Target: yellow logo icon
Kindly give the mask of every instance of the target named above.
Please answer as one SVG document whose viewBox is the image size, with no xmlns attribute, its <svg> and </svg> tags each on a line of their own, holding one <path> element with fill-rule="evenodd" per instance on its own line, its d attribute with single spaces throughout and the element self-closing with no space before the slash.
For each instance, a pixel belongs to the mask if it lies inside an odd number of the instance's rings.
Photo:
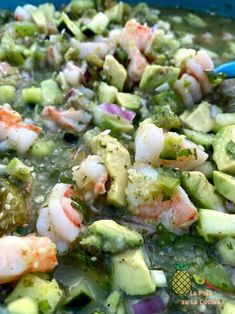
<svg viewBox="0 0 235 314">
<path fill-rule="evenodd" d="M 177 262 L 175 266 L 176 267 L 176 271 L 173 276 L 172 281 L 172 289 L 176 295 L 183 295 L 187 294 L 191 291 L 192 285 L 191 277 L 189 271 L 188 273 L 189 265 L 187 262 Z"/>
</svg>

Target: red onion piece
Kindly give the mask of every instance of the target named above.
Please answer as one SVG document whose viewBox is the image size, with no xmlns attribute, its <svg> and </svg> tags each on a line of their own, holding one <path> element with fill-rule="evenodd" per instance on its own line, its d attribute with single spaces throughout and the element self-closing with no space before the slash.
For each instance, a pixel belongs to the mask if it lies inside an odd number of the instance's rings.
<svg viewBox="0 0 235 314">
<path fill-rule="evenodd" d="M 156 296 L 153 296 L 140 300 L 132 305 L 133 313 L 136 314 L 154 314 L 163 313 L 166 309 L 166 307 L 163 301 L 160 297 L 155 295 Z"/>
<path fill-rule="evenodd" d="M 136 114 L 135 113 L 135 112 L 128 110 L 123 107 L 119 106 L 115 104 L 104 103 L 99 106 L 99 108 L 108 113 L 114 115 L 118 116 L 123 119 L 127 120 L 128 122 L 132 122 Z"/>
</svg>

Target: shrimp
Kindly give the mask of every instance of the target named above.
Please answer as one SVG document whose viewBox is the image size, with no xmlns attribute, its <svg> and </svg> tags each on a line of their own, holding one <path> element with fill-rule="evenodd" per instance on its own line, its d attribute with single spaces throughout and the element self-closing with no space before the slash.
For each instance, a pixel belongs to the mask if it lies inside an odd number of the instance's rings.
<svg viewBox="0 0 235 314">
<path fill-rule="evenodd" d="M 63 128 L 71 130 L 76 132 L 80 132 L 84 130 L 91 120 L 91 115 L 85 111 L 81 109 L 76 111 L 73 107 L 67 110 L 61 111 L 57 110 L 54 106 L 46 106 L 42 112 L 43 116 L 51 119 L 59 126 Z"/>
<path fill-rule="evenodd" d="M 39 237 L 32 235 L 30 235 L 25 237 L 7 236 L 0 238 L 0 250 L 1 254 L 0 263 L 0 284 L 1 284 L 16 280 L 26 273 L 33 272 L 48 272 L 52 271 L 57 264 L 56 251 L 55 246 L 49 238 L 45 237 Z"/>
<path fill-rule="evenodd" d="M 32 19 L 32 15 L 31 12 L 37 9 L 35 6 L 28 4 L 27 5 L 21 6 L 17 6 L 14 13 L 15 19 L 18 21 L 30 21 Z"/>
<path fill-rule="evenodd" d="M 168 229 L 176 233 L 180 233 L 193 223 L 197 218 L 197 210 L 190 200 L 185 192 L 180 186 L 176 187 L 172 194 L 168 200 L 164 200 L 164 196 L 163 192 L 156 193 L 155 189 L 158 176 L 158 170 L 149 165 L 143 164 L 136 164 L 133 168 L 128 170 L 129 178 L 129 182 L 126 191 L 129 210 L 138 217 L 145 220 L 162 222 Z"/>
<path fill-rule="evenodd" d="M 133 19 L 126 22 L 124 29 L 121 31 L 119 42 L 122 48 L 126 50 L 129 55 L 130 56 L 135 48 L 139 48 L 139 51 L 144 52 L 147 47 L 148 47 L 150 42 L 152 41 L 153 35 L 152 31 L 151 30 L 148 26 L 140 24 Z"/>
<path fill-rule="evenodd" d="M 0 106 L 0 141 L 6 142 L 8 146 L 16 149 L 20 153 L 25 153 L 31 147 L 33 143 L 38 137 L 38 135 L 41 130 L 41 128 L 31 124 L 26 124 L 22 119 L 19 113 L 10 109 L 6 106 Z"/>
<path fill-rule="evenodd" d="M 104 42 L 82 42 L 80 43 L 79 44 L 79 56 L 82 60 L 86 59 L 89 54 L 94 54 L 100 58 L 104 59 L 106 55 L 110 53 L 113 49 L 114 47 L 112 44 Z"/>
<path fill-rule="evenodd" d="M 208 156 L 201 147 L 186 139 L 185 137 L 174 132 L 169 132 L 165 134 L 165 141 L 166 141 L 168 137 L 174 144 L 175 142 L 175 146 L 178 146 L 177 149 L 182 150 L 188 150 L 189 155 L 179 157 L 178 155 L 175 160 L 163 159 L 159 159 L 159 165 L 168 166 L 169 166 L 183 170 L 192 170 L 204 163 L 207 160 Z"/>
<path fill-rule="evenodd" d="M 64 76 L 67 83 L 73 86 L 76 86 L 82 81 L 83 77 L 82 70 L 72 62 L 71 61 L 67 63 L 65 68 L 63 71 Z"/>
<path fill-rule="evenodd" d="M 135 82 L 139 82 L 148 63 L 146 59 L 141 53 L 139 49 L 135 48 L 133 53 L 131 55 L 130 62 L 128 66 L 128 75 L 134 83 Z"/>
<path fill-rule="evenodd" d="M 202 99 L 202 94 L 200 85 L 198 81 L 192 76 L 188 74 L 183 74 L 180 79 L 177 80 L 174 85 L 174 89 L 176 92 L 181 98 L 186 106 L 190 107 L 194 105 L 194 104 Z"/>
<path fill-rule="evenodd" d="M 106 168 L 102 160 L 99 156 L 94 155 L 90 155 L 77 167 L 73 167 L 73 178 L 76 182 L 78 189 L 82 192 L 84 200 L 87 202 L 93 202 L 96 197 L 105 193 L 106 192 L 105 188 L 105 184 L 108 179 L 108 173 Z"/>
<path fill-rule="evenodd" d="M 189 59 L 186 63 L 186 69 L 188 73 L 196 78 L 200 84 L 202 92 L 205 94 L 207 94 L 211 91 L 212 85 L 211 85 L 207 76 L 205 73 L 203 68 L 196 59 Z M 201 62 L 202 64 L 202 61 Z"/>
<path fill-rule="evenodd" d="M 153 40 L 153 35 L 151 29 L 145 25 L 141 25 L 134 20 L 129 20 L 120 34 L 119 43 L 122 48 L 126 50 L 130 59 L 130 62 L 128 66 L 128 74 L 130 79 L 134 82 L 138 82 L 141 78 L 144 71 L 148 63 L 146 59 L 142 54 L 151 44 L 152 38 Z"/>
<path fill-rule="evenodd" d="M 142 162 L 149 163 L 155 165 L 158 160 L 164 144 L 164 137 L 163 130 L 160 128 L 151 123 L 143 123 L 145 124 L 141 124 L 137 131 L 135 139 L 135 161 L 138 162 Z"/>
<path fill-rule="evenodd" d="M 74 241 L 79 235 L 83 219 L 83 215 L 72 206 L 72 201 L 71 196 L 74 195 L 70 185 L 61 183 L 57 183 L 53 188 L 49 196 L 48 201 L 48 207 L 41 209 L 39 215 L 37 222 L 37 230 L 40 235 L 47 236 L 54 242 L 57 244 L 57 249 L 61 252 L 65 251 L 70 243 Z"/>
</svg>

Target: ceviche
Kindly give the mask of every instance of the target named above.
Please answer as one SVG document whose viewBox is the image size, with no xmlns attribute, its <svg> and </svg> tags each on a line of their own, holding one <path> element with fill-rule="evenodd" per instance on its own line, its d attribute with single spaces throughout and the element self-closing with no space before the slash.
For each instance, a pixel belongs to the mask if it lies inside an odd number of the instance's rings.
<svg viewBox="0 0 235 314">
<path fill-rule="evenodd" d="M 235 314 L 235 79 L 227 79 L 225 75 L 214 71 L 217 65 L 235 58 L 235 21 L 212 14 L 199 14 L 180 9 L 160 9 L 143 3 L 132 5 L 112 0 L 74 0 L 58 9 L 51 3 L 17 6 L 14 12 L 0 9 L 0 314 L 74 314 L 106 314 L 209 313 Z"/>
</svg>

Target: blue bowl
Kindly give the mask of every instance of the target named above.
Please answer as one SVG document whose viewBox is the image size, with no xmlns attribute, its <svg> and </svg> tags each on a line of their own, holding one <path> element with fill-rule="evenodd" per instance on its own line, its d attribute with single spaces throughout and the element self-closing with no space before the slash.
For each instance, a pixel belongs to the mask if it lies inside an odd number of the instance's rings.
<svg viewBox="0 0 235 314">
<path fill-rule="evenodd" d="M 141 1 L 125 0 L 130 3 L 144 2 L 144 1 L 152 5 L 156 4 L 160 6 L 180 6 L 184 8 L 196 10 L 213 12 L 227 16 L 231 16 L 235 17 L 235 1 L 233 0 L 174 0 L 152 0 L 148 1 L 144 0 Z M 46 2 L 50 2 L 50 0 L 12 0 L 0 0 L 0 8 L 13 9 L 18 5 L 23 5 L 21 4 L 29 3 L 37 5 Z M 51 0 L 58 8 L 64 3 L 69 2 L 68 0 L 54 0 L 56 1 Z"/>
</svg>

